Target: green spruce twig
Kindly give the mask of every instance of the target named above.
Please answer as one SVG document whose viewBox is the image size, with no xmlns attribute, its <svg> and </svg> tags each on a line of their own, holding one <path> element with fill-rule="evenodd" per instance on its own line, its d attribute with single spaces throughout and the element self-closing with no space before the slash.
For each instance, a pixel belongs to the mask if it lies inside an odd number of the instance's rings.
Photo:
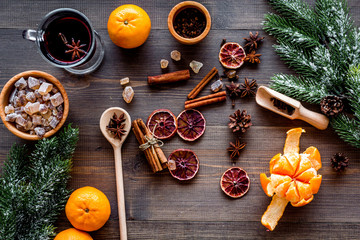
<svg viewBox="0 0 360 240">
<path fill-rule="evenodd" d="M 60 211 L 64 208 L 69 192 L 66 188 L 72 163 L 71 158 L 78 140 L 78 129 L 74 128 L 70 125 L 58 136 L 48 139 L 42 139 L 35 145 L 35 149 L 29 155 L 26 147 L 17 145 L 13 146 L 5 163 L 2 176 L 0 178 L 0 240 L 37 239 L 51 239 L 54 235 L 54 223 Z"/>
</svg>

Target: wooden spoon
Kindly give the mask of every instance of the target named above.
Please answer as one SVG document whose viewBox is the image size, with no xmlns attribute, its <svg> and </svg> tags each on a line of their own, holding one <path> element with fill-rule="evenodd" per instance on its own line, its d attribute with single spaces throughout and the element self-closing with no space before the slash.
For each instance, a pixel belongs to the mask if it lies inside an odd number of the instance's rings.
<svg viewBox="0 0 360 240">
<path fill-rule="evenodd" d="M 302 106 L 302 104 L 298 101 L 285 95 L 275 91 L 269 88 L 264 86 L 260 86 L 257 92 L 256 96 L 256 100 L 257 104 L 280 115 L 285 117 L 291 119 L 291 120 L 298 119 L 305 121 L 317 128 L 321 130 L 325 130 L 329 123 L 329 119 L 325 115 L 314 112 L 309 110 Z M 285 110 L 281 110 L 275 106 L 271 100 L 273 98 L 280 100 L 294 109 L 293 113 L 289 113 Z"/>
<path fill-rule="evenodd" d="M 100 119 L 100 127 L 101 131 L 104 136 L 112 146 L 114 150 L 115 161 L 116 181 L 117 190 L 118 210 L 119 217 L 120 237 L 121 240 L 126 240 L 127 238 L 126 218 L 125 203 L 124 191 L 123 178 L 122 164 L 121 153 L 121 148 L 123 143 L 127 137 L 130 131 L 131 127 L 131 120 L 130 116 L 127 111 L 121 108 L 116 107 L 112 107 L 104 111 Z M 121 140 L 113 136 L 106 128 L 108 124 L 114 113 L 118 116 L 124 113 L 125 120 L 125 124 L 124 128 L 126 131 L 125 135 L 122 136 Z"/>
</svg>

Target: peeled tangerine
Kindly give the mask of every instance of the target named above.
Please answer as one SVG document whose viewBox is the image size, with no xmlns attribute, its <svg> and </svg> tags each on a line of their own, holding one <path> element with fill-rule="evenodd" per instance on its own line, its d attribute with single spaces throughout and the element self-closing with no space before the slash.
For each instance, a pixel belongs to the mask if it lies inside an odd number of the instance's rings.
<svg viewBox="0 0 360 240">
<path fill-rule="evenodd" d="M 263 190 L 269 197 L 273 197 L 271 202 L 266 211 L 262 216 L 261 223 L 270 230 L 274 230 L 284 211 L 289 201 L 293 207 L 300 207 L 306 205 L 314 199 L 313 194 L 317 193 L 320 187 L 322 176 L 317 174 L 317 171 L 322 167 L 320 154 L 316 147 L 312 146 L 306 149 L 304 153 L 299 154 L 299 142 L 301 134 L 306 131 L 300 128 L 295 128 L 288 131 L 284 149 L 284 154 L 279 153 L 272 158 L 270 162 L 270 177 L 267 177 L 265 173 L 260 174 L 260 180 Z"/>
</svg>

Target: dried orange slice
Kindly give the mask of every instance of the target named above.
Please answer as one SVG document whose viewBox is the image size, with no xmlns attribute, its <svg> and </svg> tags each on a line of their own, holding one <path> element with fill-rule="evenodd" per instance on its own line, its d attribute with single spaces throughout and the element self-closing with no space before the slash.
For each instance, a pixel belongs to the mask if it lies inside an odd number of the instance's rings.
<svg viewBox="0 0 360 240">
<path fill-rule="evenodd" d="M 240 46 L 240 44 L 233 42 L 228 42 L 223 45 L 220 50 L 219 55 L 219 60 L 223 67 L 230 69 L 236 69 L 242 66 L 244 62 L 244 60 L 246 56 L 245 50 Z"/>
<path fill-rule="evenodd" d="M 148 118 L 147 122 L 147 126 L 149 130 L 153 133 L 156 138 L 161 139 L 168 139 L 172 137 L 176 133 L 177 129 L 178 126 L 176 117 L 170 110 L 166 109 L 157 109 L 152 112 Z"/>
<path fill-rule="evenodd" d="M 239 167 L 234 167 L 227 169 L 224 173 L 221 178 L 220 183 L 221 188 L 225 194 L 233 198 L 239 198 L 246 194 L 248 192 L 250 185 L 250 180 L 245 170 L 244 170 Z"/>
<path fill-rule="evenodd" d="M 313 195 L 317 193 L 320 187 L 322 178 L 323 177 L 316 172 L 321 168 L 321 159 L 319 151 L 314 147 L 310 147 L 303 153 L 299 155 L 299 143 L 301 135 L 305 131 L 300 128 L 294 128 L 287 132 L 284 149 L 284 154 L 276 154 L 270 161 L 270 177 L 267 177 L 265 173 L 260 174 L 260 179 L 261 185 L 266 195 L 270 197 L 273 196 L 273 199 L 263 216 L 261 221 L 263 225 L 272 231 L 281 217 L 288 202 L 295 207 L 300 207 L 309 203 L 314 199 Z"/>
<path fill-rule="evenodd" d="M 199 138 L 204 134 L 206 127 L 206 121 L 203 115 L 198 110 L 192 109 L 188 109 L 190 110 L 185 110 L 181 112 L 177 118 L 178 126 L 177 132 L 179 136 L 183 139 L 187 141 L 194 141 Z"/>
<path fill-rule="evenodd" d="M 175 162 L 175 166 L 174 169 L 169 169 L 170 173 L 173 177 L 178 179 L 181 180 L 189 180 L 193 178 L 196 174 L 198 172 L 199 166 L 199 162 L 198 158 L 194 152 L 188 149 L 178 149 L 174 151 L 173 151 L 168 158 L 168 162 L 170 163 Z"/>
</svg>

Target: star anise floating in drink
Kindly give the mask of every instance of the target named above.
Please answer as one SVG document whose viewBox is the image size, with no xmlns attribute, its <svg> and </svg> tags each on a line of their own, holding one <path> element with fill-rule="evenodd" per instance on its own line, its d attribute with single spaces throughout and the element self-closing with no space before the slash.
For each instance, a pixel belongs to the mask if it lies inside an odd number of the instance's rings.
<svg viewBox="0 0 360 240">
<path fill-rule="evenodd" d="M 249 79 L 245 77 L 245 79 L 244 83 L 241 83 L 240 86 L 241 95 L 239 96 L 242 98 L 250 96 L 254 96 L 256 95 L 256 91 L 258 86 L 255 79 L 254 79 L 250 82 L 249 83 Z"/>
<path fill-rule="evenodd" d="M 65 53 L 72 53 L 72 55 L 71 59 L 74 60 L 76 57 L 80 59 L 80 53 L 87 54 L 87 52 L 82 49 L 80 49 L 86 46 L 86 44 L 80 44 L 80 40 L 76 41 L 78 42 L 76 44 L 74 38 L 72 38 L 72 42 L 73 43 L 69 44 L 64 34 L 60 33 L 59 34 L 59 35 L 66 46 L 67 48 L 68 46 L 69 50 L 66 50 Z"/>
<path fill-rule="evenodd" d="M 241 141 L 237 139 L 235 143 L 230 142 L 230 147 L 226 149 L 230 152 L 230 158 L 233 160 L 235 160 L 239 158 L 240 154 L 240 150 L 244 148 L 246 145 L 246 143 L 239 142 Z"/>
<path fill-rule="evenodd" d="M 114 136 L 115 138 L 119 138 L 120 141 L 122 137 L 126 132 L 126 130 L 124 130 L 125 124 L 125 120 L 124 113 L 120 115 L 119 114 L 119 118 L 115 112 L 112 118 L 111 117 L 107 128 L 107 130 L 111 132 Z"/>
</svg>

